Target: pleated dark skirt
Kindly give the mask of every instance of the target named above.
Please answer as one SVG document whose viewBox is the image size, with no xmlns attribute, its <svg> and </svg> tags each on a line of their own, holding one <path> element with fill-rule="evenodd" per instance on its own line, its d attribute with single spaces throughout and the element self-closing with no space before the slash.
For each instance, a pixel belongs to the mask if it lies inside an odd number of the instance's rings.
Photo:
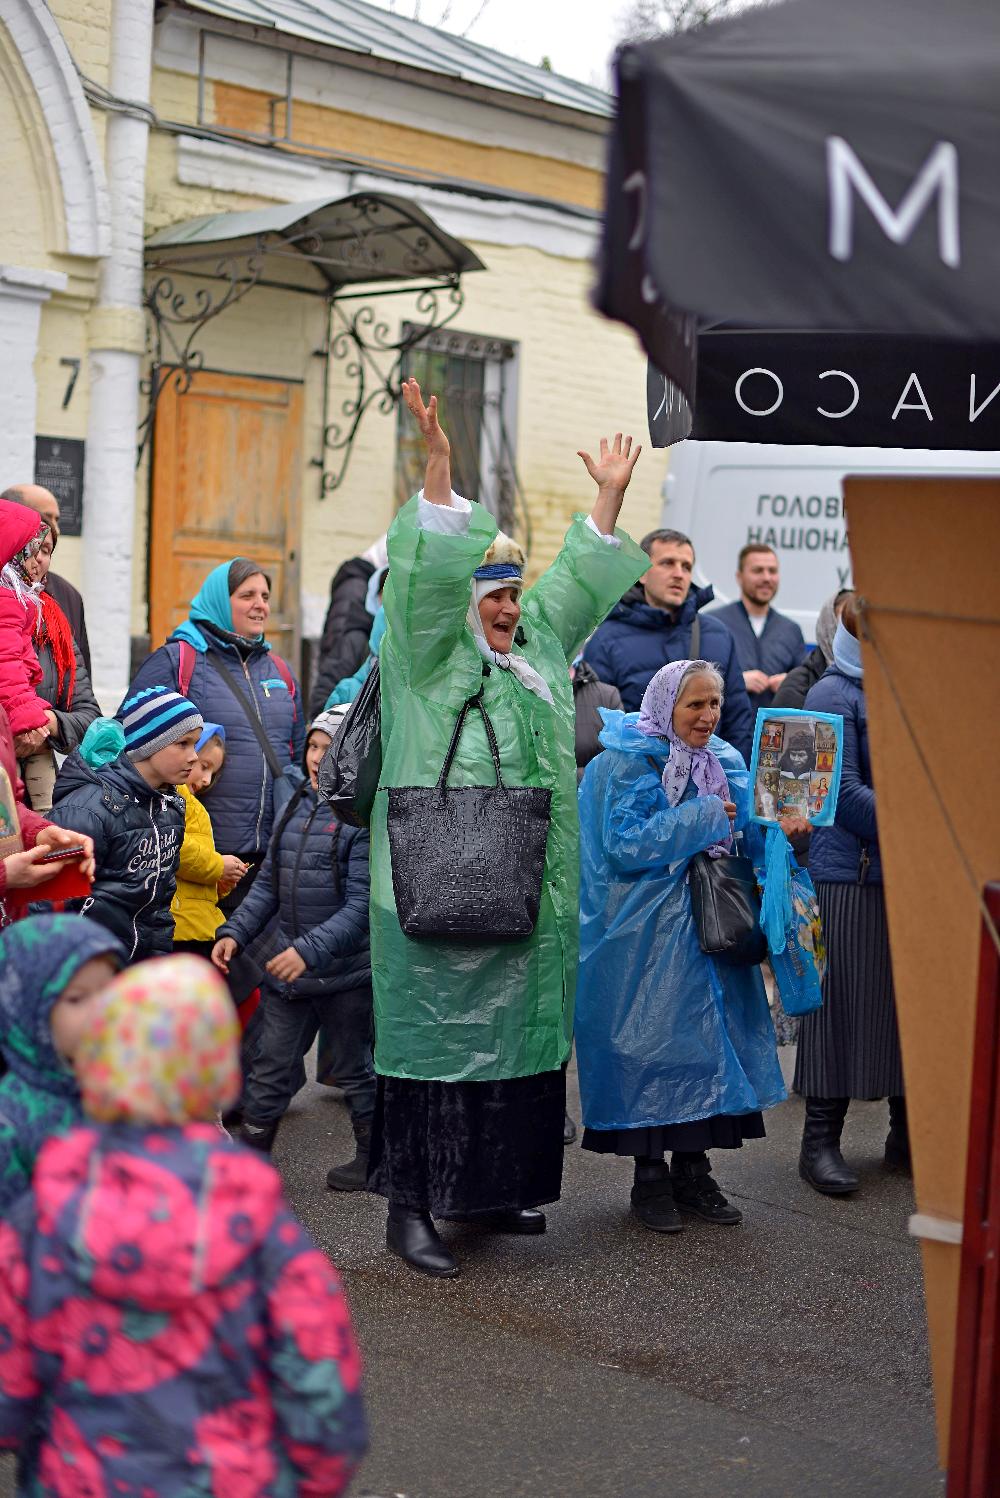
<svg viewBox="0 0 1000 1498">
<path fill-rule="evenodd" d="M 875 1099 L 902 1095 L 904 1089 L 883 890 L 881 886 L 822 882 L 816 887 L 828 958 L 821 1008 L 801 1020 L 793 1089 L 806 1096 Z"/>
<path fill-rule="evenodd" d="M 538 1075 L 501 1081 L 459 1083 L 379 1077 L 371 1145 L 368 1187 L 400 1206 L 428 1211 L 436 1218 L 466 1218 L 493 1211 L 537 1207 L 558 1200 L 561 1189 L 566 1086 L 563 1068 Z"/>
<path fill-rule="evenodd" d="M 762 1112 L 756 1111 L 745 1115 L 718 1115 L 691 1122 L 633 1129 L 598 1130 L 585 1128 L 582 1140 L 582 1149 L 625 1157 L 637 1156 L 659 1158 L 668 1152 L 701 1153 L 720 1148 L 728 1149 L 741 1148 L 744 1140 L 766 1137 Z"/>
</svg>

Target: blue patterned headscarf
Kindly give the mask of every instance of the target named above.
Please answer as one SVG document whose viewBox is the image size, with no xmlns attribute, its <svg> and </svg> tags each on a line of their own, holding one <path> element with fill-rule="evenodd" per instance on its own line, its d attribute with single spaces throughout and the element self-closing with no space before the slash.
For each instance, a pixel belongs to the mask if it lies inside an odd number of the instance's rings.
<svg viewBox="0 0 1000 1498">
<path fill-rule="evenodd" d="M 77 915 L 55 914 L 25 918 L 0 932 L 0 1048 L 10 1070 L 0 1081 L 0 1214 L 7 1210 L 30 1185 L 35 1159 L 47 1139 L 70 1128 L 80 1116 L 80 1093 L 73 1071 L 54 1049 L 50 1022 L 53 1007 L 77 972 L 90 960 L 106 956 L 123 966 L 127 955 L 117 939 L 96 922 Z"/>
</svg>

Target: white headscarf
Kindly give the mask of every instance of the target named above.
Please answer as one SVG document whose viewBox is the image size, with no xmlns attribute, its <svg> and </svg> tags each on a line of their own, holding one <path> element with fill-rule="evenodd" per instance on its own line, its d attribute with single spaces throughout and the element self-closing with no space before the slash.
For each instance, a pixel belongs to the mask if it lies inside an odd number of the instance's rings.
<svg viewBox="0 0 1000 1498">
<path fill-rule="evenodd" d="M 520 592 L 523 585 L 512 579 L 499 582 L 494 579 L 474 579 L 472 583 L 472 595 L 467 616 L 467 621 L 481 655 L 487 663 L 513 674 L 525 688 L 553 706 L 554 700 L 547 684 L 538 672 L 519 653 L 504 654 L 496 651 L 488 644 L 479 611 L 479 602 L 490 592 L 515 587 Z"/>
</svg>

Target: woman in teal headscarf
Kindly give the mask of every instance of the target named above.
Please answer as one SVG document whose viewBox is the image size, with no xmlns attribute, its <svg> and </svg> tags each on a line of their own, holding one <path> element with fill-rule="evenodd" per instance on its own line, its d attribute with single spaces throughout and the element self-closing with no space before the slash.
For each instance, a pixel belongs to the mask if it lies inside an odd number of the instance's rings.
<svg viewBox="0 0 1000 1498">
<path fill-rule="evenodd" d="M 253 870 L 263 860 L 274 819 L 274 782 L 286 766 L 301 762 L 304 731 L 297 684 L 287 665 L 274 654 L 264 635 L 270 611 L 270 579 L 255 561 L 239 557 L 213 568 L 191 603 L 189 616 L 142 665 L 128 693 L 160 684 L 179 691 L 197 705 L 206 721 L 221 723 L 225 729 L 227 752 L 225 772 L 205 796 L 204 805 L 211 818 L 216 846 L 235 854 Z M 222 903 L 227 914 L 240 902 L 252 880 L 251 874 Z"/>
</svg>

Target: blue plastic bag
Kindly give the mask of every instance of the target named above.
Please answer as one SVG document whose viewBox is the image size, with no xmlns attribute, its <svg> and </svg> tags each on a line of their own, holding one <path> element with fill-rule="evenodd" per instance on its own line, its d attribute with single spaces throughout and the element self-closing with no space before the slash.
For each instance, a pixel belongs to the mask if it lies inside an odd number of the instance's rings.
<svg viewBox="0 0 1000 1498">
<path fill-rule="evenodd" d="M 843 719 L 841 715 L 793 709 L 762 708 L 757 711 L 750 768 L 750 783 L 753 794 L 752 820 L 760 824 L 774 827 L 781 812 L 808 818 L 813 826 L 830 826 L 834 823 L 842 769 Z"/>
<path fill-rule="evenodd" d="M 789 1016 L 800 1016 L 817 1010 L 822 1005 L 822 981 L 826 968 L 826 955 L 816 893 L 810 875 L 797 864 L 789 842 L 779 827 L 770 827 L 767 834 L 764 867 L 756 872 L 763 886 L 761 924 L 767 938 L 770 960 L 783 1008 Z"/>
</svg>

